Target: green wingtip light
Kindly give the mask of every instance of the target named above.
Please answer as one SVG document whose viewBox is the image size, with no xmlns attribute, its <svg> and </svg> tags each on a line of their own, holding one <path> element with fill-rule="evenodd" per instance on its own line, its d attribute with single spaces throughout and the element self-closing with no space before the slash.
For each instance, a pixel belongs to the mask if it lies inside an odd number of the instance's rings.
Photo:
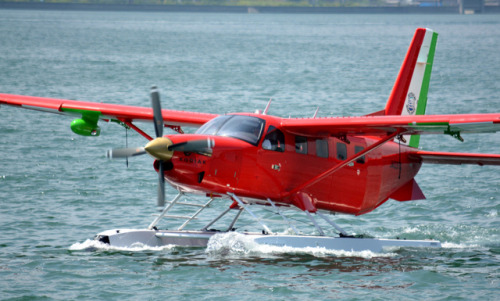
<svg viewBox="0 0 500 301">
<path fill-rule="evenodd" d="M 77 134 L 79 135 L 86 136 L 99 136 L 100 134 L 100 127 L 95 123 L 87 121 L 82 118 L 79 118 L 72 121 L 70 126 L 72 131 Z"/>
</svg>

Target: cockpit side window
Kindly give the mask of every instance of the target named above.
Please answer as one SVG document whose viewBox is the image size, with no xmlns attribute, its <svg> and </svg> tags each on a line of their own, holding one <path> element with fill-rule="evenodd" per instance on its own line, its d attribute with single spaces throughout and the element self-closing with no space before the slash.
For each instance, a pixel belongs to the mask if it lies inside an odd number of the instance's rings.
<svg viewBox="0 0 500 301">
<path fill-rule="evenodd" d="M 268 150 L 283 152 L 285 151 L 285 141 L 284 134 L 274 126 L 270 126 L 262 144 L 262 148 Z"/>
</svg>

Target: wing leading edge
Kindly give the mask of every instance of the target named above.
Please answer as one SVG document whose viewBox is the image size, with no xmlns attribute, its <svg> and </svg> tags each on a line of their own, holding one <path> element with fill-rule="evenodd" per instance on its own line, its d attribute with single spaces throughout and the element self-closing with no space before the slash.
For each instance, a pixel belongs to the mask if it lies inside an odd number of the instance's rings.
<svg viewBox="0 0 500 301">
<path fill-rule="evenodd" d="M 495 113 L 491 114 L 471 114 L 449 115 L 428 115 L 406 116 L 395 115 L 387 116 L 372 116 L 324 118 L 283 119 L 281 123 L 284 130 L 297 135 L 312 136 L 322 136 L 326 137 L 331 136 L 354 135 L 385 136 L 391 133 L 398 132 L 402 134 L 447 134 L 459 138 L 461 133 L 491 133 L 500 131 L 500 113 Z"/>
<path fill-rule="evenodd" d="M 146 107 L 142 107 L 123 105 L 101 103 L 49 98 L 6 94 L 0 94 L 0 104 L 22 107 L 23 108 L 47 112 L 68 115 L 74 115 L 98 114 L 98 119 L 107 121 L 112 120 L 132 122 L 137 121 L 153 122 L 153 109 Z M 169 110 L 163 109 L 162 114 L 166 126 L 185 126 L 198 127 L 219 115 L 214 114 Z"/>
</svg>

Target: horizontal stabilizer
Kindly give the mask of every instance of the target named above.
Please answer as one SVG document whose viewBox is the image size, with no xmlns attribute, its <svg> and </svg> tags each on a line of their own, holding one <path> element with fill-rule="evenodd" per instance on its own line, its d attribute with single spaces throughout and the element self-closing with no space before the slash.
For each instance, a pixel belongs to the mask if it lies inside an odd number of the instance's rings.
<svg viewBox="0 0 500 301">
<path fill-rule="evenodd" d="M 421 200 L 426 199 L 425 196 L 420 188 L 414 179 L 413 179 L 407 183 L 403 186 L 398 189 L 397 191 L 390 195 L 390 198 L 399 201 L 404 201 Z"/>
<path fill-rule="evenodd" d="M 419 158 L 423 163 L 440 164 L 451 164 L 455 165 L 468 164 L 481 165 L 479 166 L 488 165 L 500 165 L 500 155 L 496 154 L 481 154 L 459 153 L 440 152 L 424 151 L 419 151 L 409 155 L 412 157 Z"/>
</svg>

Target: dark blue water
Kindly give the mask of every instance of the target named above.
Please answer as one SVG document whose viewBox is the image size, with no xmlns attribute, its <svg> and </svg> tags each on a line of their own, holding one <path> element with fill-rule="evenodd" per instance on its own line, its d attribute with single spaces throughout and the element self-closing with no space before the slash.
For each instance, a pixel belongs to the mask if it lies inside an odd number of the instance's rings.
<svg viewBox="0 0 500 301">
<path fill-rule="evenodd" d="M 115 124 L 102 124 L 102 135 L 97 138 L 78 137 L 70 131 L 70 118 L 1 106 L 0 115 L 0 299 L 43 300 L 93 299 L 120 300 L 171 299 L 246 300 L 403 299 L 473 299 L 496 300 L 499 291 L 500 267 L 500 168 L 494 167 L 424 165 L 417 179 L 428 200 L 402 203 L 390 201 L 372 213 L 357 217 L 340 215 L 333 218 L 350 232 L 380 237 L 442 240 L 444 248 L 437 250 L 401 249 L 379 254 L 263 247 L 256 246 L 233 234 L 217 238 L 207 249 L 174 247 L 88 250 L 94 234 L 107 229 L 147 227 L 155 213 L 156 179 L 151 160 L 145 156 L 132 160 L 128 169 L 123 162 L 108 161 L 104 154 L 108 148 L 125 146 L 125 130 Z M 319 116 L 363 115 L 382 109 L 416 27 L 429 27 L 440 33 L 431 83 L 427 114 L 500 112 L 500 20 L 497 16 L 349 15 L 256 15 L 22 11 L 0 10 L 0 92 L 149 106 L 148 91 L 153 83 L 161 89 L 164 108 L 220 113 L 263 109 L 271 96 L 274 101 L 268 113 L 281 116 L 312 116 L 319 105 Z M 464 135 L 464 144 L 450 137 L 426 136 L 420 141 L 423 149 L 448 151 L 500 153 L 500 134 Z M 193 223 L 194 229 L 228 206 L 224 201 L 213 204 L 212 213 Z M 144 138 L 129 131 L 128 145 L 144 145 Z M 252 230 L 251 217 L 243 216 L 239 228 Z M 302 214 L 291 212 L 289 218 L 306 222 Z M 314 229 L 296 222 L 305 233 L 314 233 Z M 281 224 L 269 222 L 275 230 L 286 231 Z M 274 218 L 268 211 L 259 212 L 267 218 Z M 152 133 L 151 124 L 143 127 Z M 169 188 L 170 197 L 176 192 Z"/>
</svg>

